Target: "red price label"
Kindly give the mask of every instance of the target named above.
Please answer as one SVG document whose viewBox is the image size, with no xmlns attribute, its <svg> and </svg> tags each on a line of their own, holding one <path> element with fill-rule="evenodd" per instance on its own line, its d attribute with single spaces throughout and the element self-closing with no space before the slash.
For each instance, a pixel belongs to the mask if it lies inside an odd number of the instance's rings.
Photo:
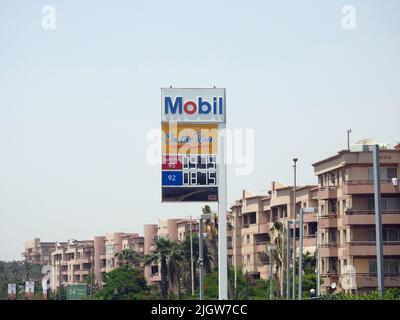
<svg viewBox="0 0 400 320">
<path fill-rule="evenodd" d="M 181 170 L 182 168 L 181 156 L 163 156 L 162 166 L 162 170 Z"/>
</svg>

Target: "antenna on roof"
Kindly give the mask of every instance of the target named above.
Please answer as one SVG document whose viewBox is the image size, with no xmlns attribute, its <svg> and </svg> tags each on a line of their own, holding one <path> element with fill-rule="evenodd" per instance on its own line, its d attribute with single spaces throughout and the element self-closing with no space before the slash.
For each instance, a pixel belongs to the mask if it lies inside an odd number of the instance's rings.
<svg viewBox="0 0 400 320">
<path fill-rule="evenodd" d="M 347 131 L 347 139 L 348 151 L 350 151 L 350 134 L 352 131 L 353 130 L 349 129 Z"/>
</svg>

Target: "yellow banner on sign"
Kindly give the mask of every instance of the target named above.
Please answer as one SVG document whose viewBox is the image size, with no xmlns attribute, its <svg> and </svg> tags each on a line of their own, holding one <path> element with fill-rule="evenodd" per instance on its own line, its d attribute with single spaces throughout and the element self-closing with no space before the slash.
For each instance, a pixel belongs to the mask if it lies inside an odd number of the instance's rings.
<svg viewBox="0 0 400 320">
<path fill-rule="evenodd" d="M 168 154 L 172 155 L 185 154 L 217 154 L 218 140 L 218 126 L 215 124 L 186 124 L 182 123 L 178 124 L 174 123 L 164 123 L 162 126 L 162 153 L 166 155 Z"/>
</svg>

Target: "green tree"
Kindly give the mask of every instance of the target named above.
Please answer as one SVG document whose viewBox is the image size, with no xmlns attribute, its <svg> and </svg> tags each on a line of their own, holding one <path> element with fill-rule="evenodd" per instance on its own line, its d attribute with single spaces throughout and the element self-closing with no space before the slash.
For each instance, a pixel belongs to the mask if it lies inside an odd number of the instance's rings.
<svg viewBox="0 0 400 320">
<path fill-rule="evenodd" d="M 122 265 L 122 266 L 106 274 L 105 279 L 105 287 L 96 294 L 96 298 L 107 300 L 129 300 L 142 299 L 149 291 L 147 285 L 146 280 L 140 271 L 131 267 L 128 265 Z"/>
<path fill-rule="evenodd" d="M 168 299 L 169 286 L 168 275 L 168 267 L 167 260 L 169 256 L 171 251 L 172 243 L 169 239 L 165 238 L 160 238 L 154 243 L 154 248 L 150 254 L 145 256 L 145 264 L 148 265 L 155 263 L 161 265 L 161 282 L 160 286 L 162 299 Z"/>
<path fill-rule="evenodd" d="M 120 252 L 116 253 L 115 256 L 117 258 L 119 265 L 124 265 L 133 266 L 131 267 L 139 266 L 141 261 L 141 257 L 138 252 L 135 251 L 131 249 L 125 249 Z"/>
</svg>

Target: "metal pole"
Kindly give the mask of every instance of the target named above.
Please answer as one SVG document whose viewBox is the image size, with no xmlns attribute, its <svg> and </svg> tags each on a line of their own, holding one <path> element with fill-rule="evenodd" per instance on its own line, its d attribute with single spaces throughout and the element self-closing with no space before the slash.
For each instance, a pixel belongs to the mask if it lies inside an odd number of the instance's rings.
<svg viewBox="0 0 400 320">
<path fill-rule="evenodd" d="M 59 261 L 59 292 L 58 297 L 60 301 L 61 299 L 61 274 L 62 276 L 61 268 L 61 264 L 62 256 L 61 254 L 61 259 Z"/>
<path fill-rule="evenodd" d="M 350 133 L 352 132 L 350 128 L 348 131 L 347 129 L 347 139 L 348 151 L 350 151 Z"/>
<path fill-rule="evenodd" d="M 296 173 L 296 164 L 298 160 L 299 159 L 295 158 L 293 159 L 294 165 L 293 164 L 294 170 L 294 180 L 293 201 L 293 272 L 292 295 L 292 299 L 295 300 L 296 294 L 295 290 L 296 286 L 295 280 L 296 272 Z"/>
<path fill-rule="evenodd" d="M 270 269 L 269 286 L 269 297 L 271 301 L 273 297 L 272 285 L 273 287 L 273 275 L 272 258 L 272 251 L 270 246 L 269 248 L 269 259 Z"/>
<path fill-rule="evenodd" d="M 299 226 L 300 235 L 299 242 L 299 275 L 298 294 L 298 299 L 301 300 L 302 300 L 302 263 L 303 245 L 303 209 L 300 209 Z"/>
<path fill-rule="evenodd" d="M 289 219 L 287 222 L 287 231 L 286 229 L 287 237 L 287 249 L 286 260 L 287 264 L 286 277 L 286 292 L 287 300 L 290 300 L 290 266 L 291 262 L 290 249 L 290 240 L 291 242 L 290 233 L 290 228 L 291 222 Z"/>
<path fill-rule="evenodd" d="M 317 226 L 316 241 L 317 259 L 316 263 L 317 267 L 317 276 L 316 291 L 318 298 L 320 295 L 320 258 L 319 239 L 319 212 L 318 210 L 317 217 Z"/>
<path fill-rule="evenodd" d="M 94 279 L 94 260 L 95 262 L 94 257 L 94 245 L 90 247 L 92 248 L 91 255 L 92 260 L 91 267 L 91 299 L 93 299 L 93 295 Z"/>
<path fill-rule="evenodd" d="M 199 272 L 200 290 L 199 299 L 202 300 L 203 300 L 203 289 L 204 291 L 203 284 L 203 220 L 201 217 L 199 220 L 199 229 L 200 227 L 199 234 Z"/>
<path fill-rule="evenodd" d="M 381 208 L 380 172 L 379 146 L 374 144 L 373 149 L 374 188 L 375 212 L 375 218 L 376 240 L 376 250 L 377 266 L 377 270 L 378 290 L 381 296 L 383 296 L 385 292 L 384 281 L 384 267 L 383 256 L 382 233 Z"/>
<path fill-rule="evenodd" d="M 233 222 L 233 248 L 234 266 L 234 291 L 235 297 L 236 299 L 237 289 L 237 265 L 236 261 L 237 257 L 236 252 L 236 211 L 233 217 L 234 221 Z"/>
<path fill-rule="evenodd" d="M 227 258 L 227 220 L 226 216 L 227 210 L 227 192 L 226 169 L 225 153 L 226 143 L 226 134 L 225 130 L 226 126 L 224 122 L 219 125 L 219 141 L 218 145 L 219 149 L 219 164 L 218 177 L 219 175 L 218 200 L 219 225 L 218 232 L 218 269 L 219 291 L 219 300 L 228 300 L 228 281 Z"/>
<path fill-rule="evenodd" d="M 190 232 L 189 230 L 190 238 L 190 245 L 191 263 L 191 288 L 192 296 L 194 296 L 194 270 L 193 253 L 193 247 L 192 230 L 192 217 L 190 214 Z M 202 232 L 202 230 L 199 231 Z"/>
</svg>

